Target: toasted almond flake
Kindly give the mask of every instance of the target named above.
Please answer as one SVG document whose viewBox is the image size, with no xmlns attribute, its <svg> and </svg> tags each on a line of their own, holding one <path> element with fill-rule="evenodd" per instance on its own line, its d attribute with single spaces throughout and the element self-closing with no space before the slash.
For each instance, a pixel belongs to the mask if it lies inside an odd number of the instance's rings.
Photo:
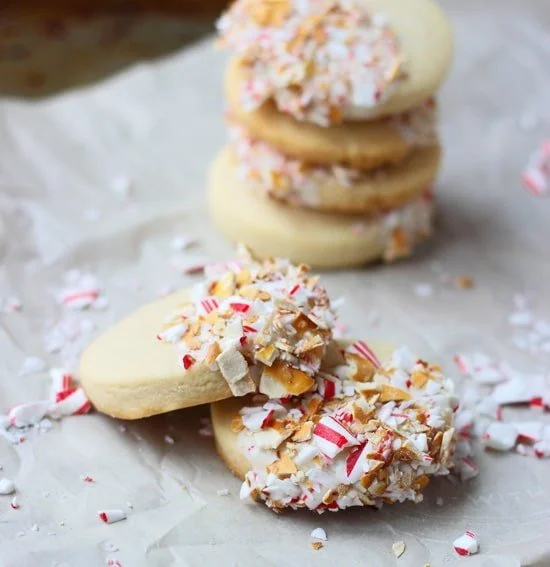
<svg viewBox="0 0 550 567">
<path fill-rule="evenodd" d="M 404 542 L 402 541 L 398 541 L 392 544 L 392 550 L 396 558 L 398 558 L 402 556 L 405 551 L 406 547 Z"/>
<path fill-rule="evenodd" d="M 316 551 L 322 549 L 324 545 L 322 541 L 312 541 L 314 542 L 310 542 L 312 549 Z"/>
<path fill-rule="evenodd" d="M 399 388 L 386 384 L 382 384 L 381 389 L 380 402 L 397 401 L 405 401 L 410 400 L 412 396 L 407 392 Z"/>
<path fill-rule="evenodd" d="M 310 421 L 305 421 L 300 427 L 294 434 L 291 439 L 296 442 L 302 442 L 311 439 L 314 423 Z"/>
<path fill-rule="evenodd" d="M 474 284 L 474 281 L 472 277 L 465 275 L 464 275 L 457 278 L 456 283 L 457 287 L 464 289 L 472 288 Z"/>
<path fill-rule="evenodd" d="M 275 474 L 282 478 L 285 478 L 298 471 L 297 470 L 296 466 L 288 454 L 284 454 L 279 460 L 274 462 L 268 467 L 268 471 L 273 474 Z"/>
</svg>

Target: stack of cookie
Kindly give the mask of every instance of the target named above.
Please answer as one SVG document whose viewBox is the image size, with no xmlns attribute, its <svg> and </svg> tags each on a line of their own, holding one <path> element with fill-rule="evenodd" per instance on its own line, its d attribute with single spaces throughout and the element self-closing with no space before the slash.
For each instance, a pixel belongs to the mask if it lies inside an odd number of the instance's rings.
<svg viewBox="0 0 550 567">
<path fill-rule="evenodd" d="M 237 0 L 219 21 L 220 42 L 233 53 L 226 76 L 230 143 L 213 162 L 209 186 L 209 202 L 212 221 L 230 240 L 244 242 L 259 256 L 281 256 L 320 267 L 332 268 L 357 265 L 381 259 L 391 261 L 409 254 L 415 245 L 430 235 L 433 216 L 433 186 L 440 160 L 435 95 L 449 68 L 452 55 L 452 34 L 446 17 L 432 0 L 251 0 Z"/>
</svg>

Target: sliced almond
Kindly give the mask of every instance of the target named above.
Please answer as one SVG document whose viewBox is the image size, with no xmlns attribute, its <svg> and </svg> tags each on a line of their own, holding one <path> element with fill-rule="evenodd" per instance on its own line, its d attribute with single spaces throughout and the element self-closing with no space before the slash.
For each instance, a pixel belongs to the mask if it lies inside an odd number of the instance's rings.
<svg viewBox="0 0 550 567">
<path fill-rule="evenodd" d="M 282 386 L 288 395 L 299 395 L 305 392 L 311 388 L 315 382 L 313 378 L 304 372 L 290 366 L 284 362 L 279 360 L 273 363 L 272 367 L 266 367 L 262 373 L 261 384 L 266 379 L 277 383 Z M 262 389 L 260 384 L 260 392 L 265 393 Z"/>
<path fill-rule="evenodd" d="M 408 463 L 419 459 L 419 455 L 411 446 L 407 444 L 403 444 L 402 446 L 393 453 L 393 460 L 395 460 Z"/>
<path fill-rule="evenodd" d="M 390 401 L 405 401 L 411 399 L 411 395 L 407 392 L 403 390 L 387 384 L 382 384 L 381 388 L 381 392 L 380 401 L 383 403 Z"/>
<path fill-rule="evenodd" d="M 376 373 L 376 369 L 370 361 L 354 353 L 350 353 L 346 352 L 345 355 L 346 360 L 350 368 L 350 378 L 355 381 L 360 382 L 370 382 Z"/>
<path fill-rule="evenodd" d="M 216 282 L 212 289 L 212 295 L 223 299 L 229 297 L 234 294 L 236 281 L 235 274 L 232 272 L 227 272 Z"/>
<path fill-rule="evenodd" d="M 256 351 L 255 355 L 255 359 L 267 366 L 271 366 L 278 356 L 279 352 L 277 348 L 272 344 L 270 344 Z"/>
<path fill-rule="evenodd" d="M 209 366 L 213 365 L 217 358 L 221 353 L 221 349 L 219 343 L 215 340 L 208 348 L 205 357 L 205 361 Z"/>
<path fill-rule="evenodd" d="M 242 417 L 238 414 L 236 414 L 232 419 L 231 424 L 231 428 L 232 432 L 237 433 L 245 428 L 242 420 Z"/>
<path fill-rule="evenodd" d="M 303 442 L 311 439 L 314 423 L 310 421 L 305 421 L 299 428 L 292 437 L 292 441 L 299 442 Z"/>
<path fill-rule="evenodd" d="M 373 416 L 375 412 L 375 407 L 367 411 L 355 403 L 352 403 L 352 414 L 354 418 L 358 421 L 363 424 L 367 424 Z"/>
<path fill-rule="evenodd" d="M 292 460 L 289 455 L 285 454 L 278 460 L 271 464 L 268 468 L 268 472 L 275 474 L 281 478 L 287 478 L 291 475 L 297 472 L 296 466 Z"/>
<path fill-rule="evenodd" d="M 414 387 L 418 389 L 423 388 L 430 379 L 429 375 L 423 372 L 418 371 L 414 371 L 411 377 L 411 382 Z"/>
<path fill-rule="evenodd" d="M 424 474 L 419 477 L 413 481 L 412 486 L 413 489 L 417 490 L 421 490 L 429 483 L 430 479 L 428 475 Z"/>
</svg>

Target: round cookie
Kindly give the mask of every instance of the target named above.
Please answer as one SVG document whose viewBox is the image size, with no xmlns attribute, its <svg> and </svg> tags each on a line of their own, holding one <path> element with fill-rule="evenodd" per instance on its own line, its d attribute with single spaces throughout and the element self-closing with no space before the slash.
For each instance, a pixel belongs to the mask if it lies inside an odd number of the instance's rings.
<svg viewBox="0 0 550 567">
<path fill-rule="evenodd" d="M 457 405 L 452 381 L 444 376 L 439 366 L 417 359 L 406 349 L 393 350 L 389 345 L 369 345 L 362 340 L 352 343 L 333 343 L 332 361 L 326 357 L 313 389 L 299 397 L 270 401 L 259 396 L 219 402 L 211 405 L 211 416 L 218 453 L 233 473 L 244 480 L 240 493 L 242 499 L 249 496 L 263 500 L 273 510 L 306 508 L 319 513 L 366 505 L 379 507 L 384 503 L 422 501 L 422 491 L 433 476 L 448 474 L 456 441 L 453 415 Z"/>
<path fill-rule="evenodd" d="M 186 371 L 180 366 L 171 346 L 157 340 L 156 336 L 168 315 L 179 306 L 189 300 L 189 291 L 182 291 L 156 301 L 139 309 L 102 334 L 83 353 L 80 365 L 80 378 L 87 395 L 98 410 L 114 417 L 126 419 L 135 419 L 232 397 L 231 389 L 219 371 L 212 372 L 206 365 L 198 364 Z"/>
<path fill-rule="evenodd" d="M 388 262 L 408 255 L 414 246 L 429 236 L 431 227 L 433 204 L 429 196 L 421 197 L 400 208 L 378 216 L 331 214 L 305 209 L 293 208 L 266 197 L 249 184 L 238 179 L 236 173 L 236 165 L 230 150 L 226 148 L 217 157 L 211 167 L 208 190 L 209 211 L 214 224 L 226 237 L 235 242 L 243 242 L 259 257 L 285 257 L 296 263 L 303 262 L 318 268 L 339 268 L 356 266 L 382 259 Z"/>
<path fill-rule="evenodd" d="M 348 167 L 310 164 L 285 156 L 264 142 L 248 137 L 243 128 L 231 128 L 231 146 L 238 164 L 237 172 L 240 179 L 255 186 L 267 195 L 291 205 L 329 212 L 373 214 L 402 206 L 419 197 L 434 183 L 438 170 L 441 151 L 437 145 L 416 149 L 400 163 L 366 172 Z"/>
<path fill-rule="evenodd" d="M 439 88 L 451 64 L 453 48 L 452 32 L 448 19 L 434 0 L 418 0 L 413 3 L 399 0 L 363 0 L 358 4 L 330 3 L 323 6 L 307 1 L 295 5 L 282 2 L 260 6 L 237 0 L 219 21 L 220 42 L 236 56 L 243 59 L 253 74 L 253 80 L 245 86 L 240 96 L 246 108 L 254 108 L 270 98 L 276 102 L 278 109 L 304 121 L 311 121 L 324 125 L 340 121 L 375 119 L 407 110 L 419 104 Z"/>
<path fill-rule="evenodd" d="M 382 165 L 399 163 L 412 151 L 415 145 L 414 139 L 404 134 L 397 121 L 388 118 L 366 122 L 347 122 L 325 127 L 309 122 L 301 122 L 286 114 L 280 113 L 272 102 L 267 102 L 257 109 L 248 111 L 243 109 L 239 99 L 240 85 L 245 78 L 242 65 L 239 61 L 233 60 L 229 64 L 226 76 L 226 91 L 229 108 L 230 117 L 245 128 L 253 137 L 264 141 L 283 153 L 306 162 L 325 164 L 341 163 L 364 170 L 373 169 Z"/>
</svg>

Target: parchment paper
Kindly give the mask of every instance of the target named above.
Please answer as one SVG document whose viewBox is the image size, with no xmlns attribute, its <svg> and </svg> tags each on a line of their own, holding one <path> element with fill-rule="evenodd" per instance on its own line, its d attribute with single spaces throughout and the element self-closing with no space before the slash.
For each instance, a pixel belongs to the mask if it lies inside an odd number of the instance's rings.
<svg viewBox="0 0 550 567">
<path fill-rule="evenodd" d="M 387 507 L 380 512 L 357 510 L 318 517 L 304 512 L 277 516 L 262 506 L 239 502 L 238 483 L 217 459 L 211 440 L 198 435 L 199 418 L 208 412 L 205 407 L 126 424 L 124 433 L 118 422 L 96 414 L 65 419 L 46 433 L 29 435 L 27 442 L 13 446 L 0 437 L 0 474 L 17 480 L 20 510 L 10 510 L 9 499 L 0 496 L 0 566 L 97 566 L 116 558 L 123 567 L 152 566 L 364 565 L 435 566 L 464 562 L 470 566 L 550 565 L 549 463 L 516 455 L 481 454 L 481 476 L 467 484 L 453 484 L 443 479 L 431 483 L 424 504 Z M 225 139 L 221 77 L 224 58 L 207 42 L 159 63 L 137 66 L 99 85 L 33 104 L 2 100 L 0 114 L 0 297 L 15 294 L 23 299 L 24 311 L 0 316 L 0 405 L 4 409 L 15 403 L 43 398 L 48 394 L 48 375 L 18 377 L 24 356 L 41 356 L 55 367 L 60 357 L 44 351 L 43 333 L 62 316 L 53 296 L 68 268 L 81 268 L 99 276 L 111 305 L 105 312 L 74 315 L 95 321 L 95 334 L 137 306 L 155 297 L 163 285 L 185 286 L 189 281 L 171 266 L 170 238 L 181 231 L 198 237 L 197 255 L 226 259 L 233 251 L 209 226 L 204 206 L 204 178 L 208 163 Z M 523 191 L 518 177 L 530 153 L 549 130 L 549 8 L 547 2 L 460 0 L 447 2 L 457 36 L 457 63 L 441 97 L 446 162 L 439 186 L 440 220 L 436 238 L 412 260 L 398 264 L 324 276 L 333 295 L 347 297 L 341 316 L 350 323 L 352 333 L 389 339 L 442 362 L 453 375 L 452 353 L 478 351 L 507 359 L 526 371 L 548 368 L 548 358 L 522 355 L 513 345 L 507 320 L 515 291 L 529 291 L 540 313 L 550 313 L 550 200 L 538 199 Z M 476 531 L 482 547 L 478 557 L 457 558 L 451 544 L 467 527 Z M 473 290 L 458 290 L 439 285 L 438 269 L 455 276 L 470 274 L 477 282 Z M 96 512 L 103 507 L 128 510 L 128 520 L 107 526 L 98 521 Z M 309 547 L 309 534 L 315 526 L 325 527 L 330 541 L 317 553 Z M 124 201 L 111 187 L 114 179 L 122 175 L 132 181 L 132 194 Z M 421 299 L 412 291 L 419 282 L 432 282 L 436 293 Z M 394 559 L 390 545 L 400 539 L 408 546 L 401 559 Z M 92 208 L 103 213 L 99 221 L 86 220 Z M 380 313 L 379 325 L 372 325 L 372 309 Z M 81 481 L 86 473 L 97 481 L 91 485 Z M 174 437 L 175 445 L 164 442 L 165 434 Z M 216 495 L 226 487 L 230 496 Z"/>
</svg>

